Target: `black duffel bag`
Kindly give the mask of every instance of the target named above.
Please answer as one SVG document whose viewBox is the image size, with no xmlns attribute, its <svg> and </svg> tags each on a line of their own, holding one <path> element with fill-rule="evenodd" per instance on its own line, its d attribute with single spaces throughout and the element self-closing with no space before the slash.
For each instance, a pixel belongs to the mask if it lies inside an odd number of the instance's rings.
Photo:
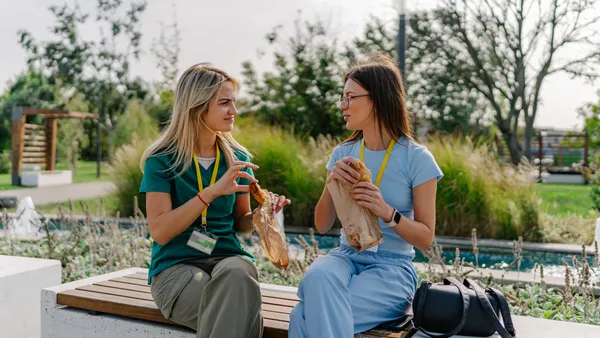
<svg viewBox="0 0 600 338">
<path fill-rule="evenodd" d="M 419 331 L 430 337 L 439 338 L 445 338 L 459 335 L 481 337 L 488 337 L 498 332 L 502 338 L 512 338 L 516 337 L 507 302 L 502 292 L 493 288 L 484 289 L 470 279 L 465 279 L 463 285 L 454 278 L 450 277 L 444 279 L 443 283 L 433 283 L 427 280 L 422 282 L 415 295 L 412 305 L 412 318 L 405 316 L 396 321 L 383 324 L 379 328 L 397 331 L 404 331 L 408 325 L 412 329 L 404 338 L 410 338 Z M 504 327 L 499 320 L 499 314 L 503 317 Z"/>
</svg>

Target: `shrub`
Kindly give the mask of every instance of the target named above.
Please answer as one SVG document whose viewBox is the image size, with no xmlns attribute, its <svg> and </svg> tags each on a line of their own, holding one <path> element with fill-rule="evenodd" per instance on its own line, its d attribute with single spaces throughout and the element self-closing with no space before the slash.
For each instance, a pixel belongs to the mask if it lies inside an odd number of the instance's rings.
<svg viewBox="0 0 600 338">
<path fill-rule="evenodd" d="M 10 172 L 11 165 L 10 160 L 9 151 L 0 151 L 0 174 L 6 174 Z"/>
<path fill-rule="evenodd" d="M 529 167 L 525 165 L 517 168 L 509 165 L 502 165 L 489 150 L 487 146 L 475 145 L 467 139 L 437 138 L 427 144 L 445 175 L 438 185 L 437 208 L 437 235 L 470 236 L 473 227 L 482 237 L 491 238 L 515 239 L 522 235 L 525 240 L 533 241 L 542 239 L 543 234 L 540 227 L 540 203 L 529 175 Z M 256 123 L 250 118 L 242 118 L 234 131 L 234 137 L 254 155 L 252 162 L 260 166 L 255 174 L 262 187 L 290 198 L 293 203 L 284 209 L 285 226 L 313 227 L 314 209 L 324 187 L 326 172 L 325 165 L 333 149 L 341 140 L 323 136 L 302 140 L 289 131 Z M 122 214 L 129 215 L 133 212 L 133 197 L 137 195 L 142 175 L 138 167 L 140 156 L 150 141 L 144 141 L 122 147 L 115 154 L 113 175 Z M 140 209 L 145 212 L 145 202 L 142 197 L 140 201 Z"/>
<path fill-rule="evenodd" d="M 289 197 L 292 203 L 284 209 L 285 224 L 294 226 L 313 227 L 314 209 L 323 190 L 327 171 L 325 167 L 331 152 L 339 140 L 329 137 L 321 136 L 316 139 L 310 138 L 305 142 L 294 136 L 293 131 L 288 132 L 276 127 L 269 127 L 258 124 L 247 118 L 235 130 L 234 135 L 237 140 L 246 147 L 255 156 L 251 161 L 261 167 L 255 171 L 255 175 L 263 188 Z"/>
<path fill-rule="evenodd" d="M 117 149 L 124 145 L 131 143 L 134 138 L 141 140 L 154 138 L 158 136 L 158 124 L 149 114 L 146 109 L 140 101 L 136 99 L 129 102 L 125 113 L 121 116 L 119 118 L 115 128 L 111 135 L 114 149 Z"/>
<path fill-rule="evenodd" d="M 542 235 L 539 216 L 540 204 L 529 173 L 530 167 L 523 165 L 518 168 L 500 163 L 486 145 L 474 145 L 469 139 L 435 138 L 426 145 L 433 154 L 445 177 L 439 182 L 436 205 L 437 209 L 437 218 L 436 233 L 440 235 L 461 236 L 469 237 L 473 228 L 476 228 L 478 233 L 486 238 L 516 239 L 520 235 L 527 240 L 540 240 Z"/>
</svg>

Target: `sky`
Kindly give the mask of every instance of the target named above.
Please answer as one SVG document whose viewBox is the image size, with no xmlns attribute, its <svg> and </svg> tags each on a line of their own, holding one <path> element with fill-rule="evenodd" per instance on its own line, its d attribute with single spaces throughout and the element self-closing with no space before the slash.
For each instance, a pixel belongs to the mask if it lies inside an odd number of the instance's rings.
<svg viewBox="0 0 600 338">
<path fill-rule="evenodd" d="M 361 34 L 365 24 L 371 14 L 391 21 L 397 14 L 395 0 L 199 0 L 148 0 L 148 6 L 141 19 L 143 56 L 132 65 L 132 74 L 150 82 L 160 80 L 160 74 L 153 56 L 149 53 L 152 40 L 160 35 L 160 22 L 171 23 L 174 11 L 173 3 L 176 3 L 175 12 L 181 34 L 179 72 L 198 62 L 210 62 L 241 79 L 242 62 L 250 60 L 259 72 L 272 69 L 273 60 L 268 53 L 270 49 L 264 36 L 278 25 L 282 25 L 284 35 L 293 33 L 293 22 L 300 14 L 303 19 L 309 20 L 318 16 L 330 24 L 332 31 L 342 42 Z M 65 0 L 0 0 L 0 89 L 4 90 L 8 81 L 26 68 L 26 54 L 18 44 L 17 33 L 18 29 L 26 29 L 38 40 L 48 39 L 51 35 L 48 28 L 53 22 L 53 16 L 47 8 L 51 4 L 63 4 Z M 598 101 L 596 91 L 600 89 L 600 80 L 591 85 L 582 80 L 571 80 L 567 75 L 557 74 L 549 78 L 542 88 L 542 100 L 535 126 L 574 129 L 581 128 L 583 121 L 577 116 L 577 108 L 587 103 Z M 408 0 L 407 10 L 425 9 L 435 7 L 435 0 Z M 93 12 L 97 0 L 78 0 L 84 12 Z M 84 38 L 99 38 L 99 31 L 90 25 L 82 30 Z M 267 51 L 266 55 L 260 55 L 259 51 Z"/>
</svg>

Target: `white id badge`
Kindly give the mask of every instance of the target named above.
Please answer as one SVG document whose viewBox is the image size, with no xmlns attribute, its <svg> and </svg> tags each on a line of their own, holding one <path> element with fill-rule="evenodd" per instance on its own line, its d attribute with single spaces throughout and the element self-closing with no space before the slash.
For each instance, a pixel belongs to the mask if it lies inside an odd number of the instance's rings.
<svg viewBox="0 0 600 338">
<path fill-rule="evenodd" d="M 187 243 L 188 246 L 205 253 L 210 255 L 215 248 L 218 237 L 206 232 L 202 233 L 194 230 Z"/>
</svg>

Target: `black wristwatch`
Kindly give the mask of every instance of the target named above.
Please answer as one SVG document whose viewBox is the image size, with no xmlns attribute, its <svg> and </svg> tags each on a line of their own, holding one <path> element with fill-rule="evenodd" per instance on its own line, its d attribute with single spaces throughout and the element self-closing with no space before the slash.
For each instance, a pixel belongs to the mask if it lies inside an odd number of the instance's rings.
<svg viewBox="0 0 600 338">
<path fill-rule="evenodd" d="M 388 226 L 389 227 L 391 228 L 397 225 L 400 221 L 402 216 L 398 210 L 394 208 L 393 216 L 392 217 L 391 221 L 386 223 Z"/>
</svg>

